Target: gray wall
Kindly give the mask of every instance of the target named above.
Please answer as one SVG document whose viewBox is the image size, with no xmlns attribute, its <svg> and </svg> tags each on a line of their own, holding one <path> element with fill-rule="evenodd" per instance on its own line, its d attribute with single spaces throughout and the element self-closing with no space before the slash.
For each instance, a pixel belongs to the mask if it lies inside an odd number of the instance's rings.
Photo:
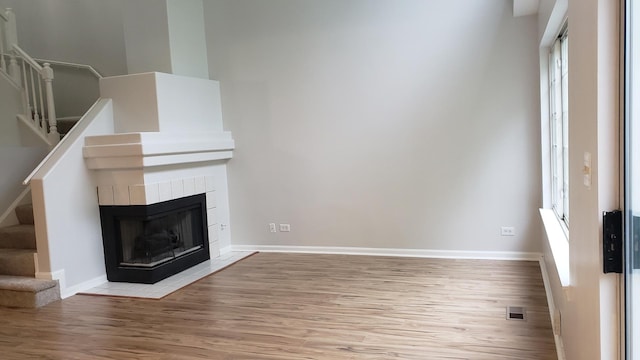
<svg viewBox="0 0 640 360">
<path fill-rule="evenodd" d="M 210 76 L 221 81 L 225 127 L 233 132 L 238 146 L 229 168 L 232 244 L 346 246 L 483 251 L 541 251 L 538 209 L 541 205 L 537 30 L 537 17 L 512 18 L 511 0 L 465 0 L 464 4 L 442 0 L 308 0 L 207 0 L 204 5 Z M 122 18 L 122 0 L 99 1 L 41 0 L 27 2 L 0 0 L 0 6 L 14 6 L 19 18 L 39 24 L 26 30 L 19 26 L 21 44 L 37 56 L 92 64 L 107 75 L 127 73 Z M 269 233 L 267 223 L 291 223 L 292 233 Z M 500 237 L 500 226 L 515 226 L 515 237 Z"/>
<path fill-rule="evenodd" d="M 340 246 L 482 251 L 540 251 L 541 226 L 537 210 L 541 205 L 537 17 L 513 18 L 511 0 L 468 0 L 463 3 L 444 0 L 332 0 L 302 1 L 280 0 L 212 0 L 204 3 L 211 78 L 221 80 L 225 128 L 233 132 L 238 147 L 228 167 L 233 245 Z M 291 223 L 291 233 L 269 233 L 267 223 Z M 515 237 L 500 237 L 500 226 L 515 226 Z"/>
<path fill-rule="evenodd" d="M 127 69 L 123 22 L 123 0 L 32 0 L 28 1 L 10 0 L 0 0 L 0 9 L 12 8 L 16 15 L 19 46 L 34 58 L 62 61 L 90 65 L 97 69 L 103 76 L 127 74 Z M 82 116 L 99 96 L 97 79 L 88 71 L 54 65 L 54 90 L 57 114 L 59 117 Z"/>
<path fill-rule="evenodd" d="M 122 10 L 124 0 L 0 0 L 0 8 L 13 8 L 17 18 L 18 36 L 19 45 L 34 57 L 92 65 L 104 75 L 121 75 L 127 73 Z"/>
</svg>

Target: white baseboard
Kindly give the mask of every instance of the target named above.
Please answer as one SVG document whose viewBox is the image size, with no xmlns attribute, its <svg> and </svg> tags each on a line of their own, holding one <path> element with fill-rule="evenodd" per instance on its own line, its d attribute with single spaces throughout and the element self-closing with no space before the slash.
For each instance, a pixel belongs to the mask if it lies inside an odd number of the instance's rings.
<svg viewBox="0 0 640 360">
<path fill-rule="evenodd" d="M 299 253 L 336 254 L 382 256 L 412 257 L 435 258 L 473 259 L 508 260 L 522 260 L 539 261 L 542 255 L 540 253 L 522 252 L 479 251 L 436 250 L 414 249 L 379 248 L 345 247 L 294 246 L 261 245 L 232 245 L 230 250 L 235 251 L 281 252 Z"/>
<path fill-rule="evenodd" d="M 549 310 L 549 315 L 551 320 L 558 360 L 566 360 L 563 342 L 561 334 L 561 324 L 555 322 L 559 320 L 555 316 L 556 309 L 551 288 L 551 285 L 549 276 L 544 259 L 542 256 L 539 261 L 544 286 Z"/>
<path fill-rule="evenodd" d="M 61 296 L 62 299 L 67 298 L 76 294 L 98 286 L 107 282 L 106 274 L 73 286 L 67 288 L 65 274 L 65 269 L 52 272 L 37 272 L 35 277 L 39 279 L 58 280 L 60 286 Z"/>
<path fill-rule="evenodd" d="M 76 285 L 66 288 L 61 288 L 61 296 L 63 299 L 77 294 L 78 293 L 85 291 L 105 283 L 108 282 L 106 275 L 102 275 L 92 279 Z"/>
</svg>

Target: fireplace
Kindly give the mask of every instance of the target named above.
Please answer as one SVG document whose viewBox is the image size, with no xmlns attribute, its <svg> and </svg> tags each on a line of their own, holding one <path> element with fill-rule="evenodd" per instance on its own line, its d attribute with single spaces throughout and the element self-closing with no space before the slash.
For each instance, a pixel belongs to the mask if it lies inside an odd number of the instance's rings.
<svg viewBox="0 0 640 360">
<path fill-rule="evenodd" d="M 109 281 L 152 284 L 209 259 L 209 244 L 207 228 L 206 194 L 199 194 L 149 205 L 113 206 L 100 206 L 100 210 L 107 277 Z"/>
</svg>

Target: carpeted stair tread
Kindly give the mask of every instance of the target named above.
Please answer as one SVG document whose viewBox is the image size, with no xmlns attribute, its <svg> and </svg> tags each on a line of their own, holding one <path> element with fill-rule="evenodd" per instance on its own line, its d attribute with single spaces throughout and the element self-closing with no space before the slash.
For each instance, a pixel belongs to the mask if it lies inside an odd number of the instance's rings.
<svg viewBox="0 0 640 360">
<path fill-rule="evenodd" d="M 16 225 L 0 228 L 0 248 L 21 249 L 36 249 L 36 242 L 35 229 L 34 225 L 22 224 L 20 225 Z"/>
<path fill-rule="evenodd" d="M 56 301 L 60 300 L 60 289 L 58 281 L 36 279 L 32 277 L 10 276 L 6 276 L 0 275 L 0 306 L 4 307 L 23 308 L 36 308 L 41 307 Z"/>
<path fill-rule="evenodd" d="M 10 290 L 15 291 L 30 292 L 34 293 L 55 287 L 58 284 L 57 281 L 51 280 L 46 280 L 38 279 L 30 277 L 18 276 L 14 276 L 0 275 L 0 290 Z"/>
<path fill-rule="evenodd" d="M 20 224 L 29 224 L 33 225 L 34 223 L 33 208 L 32 204 L 27 204 L 25 205 L 21 205 L 17 207 L 16 206 L 15 212 Z"/>
<path fill-rule="evenodd" d="M 33 277 L 35 274 L 35 266 L 34 255 L 35 251 L 31 249 L 0 249 L 0 275 L 29 276 Z"/>
</svg>

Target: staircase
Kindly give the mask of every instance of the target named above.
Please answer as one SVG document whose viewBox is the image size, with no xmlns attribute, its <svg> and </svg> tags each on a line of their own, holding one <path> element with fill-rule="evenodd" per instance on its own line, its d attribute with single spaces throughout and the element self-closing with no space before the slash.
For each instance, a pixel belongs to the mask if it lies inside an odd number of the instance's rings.
<svg viewBox="0 0 640 360">
<path fill-rule="evenodd" d="M 61 139 L 79 120 L 79 116 L 56 117 L 52 83 L 54 77 L 52 65 L 67 69 L 77 69 L 94 75 L 96 83 L 101 76 L 92 66 L 51 60 L 35 60 L 18 45 L 16 17 L 11 9 L 0 9 L 0 76 L 0 81 L 6 82 L 8 89 L 13 89 L 20 94 L 13 97 L 20 100 L 20 104 L 9 109 L 4 106 L 0 109 L 5 111 L 0 118 L 5 121 L 22 123 L 32 130 L 28 143 L 19 143 L 20 146 L 39 146 L 53 149 Z M 21 194 L 7 209 L 5 203 L 0 210 L 3 225 L 18 224 L 0 228 L 0 306 L 9 307 L 36 308 L 60 299 L 60 287 L 57 281 L 36 279 L 37 257 L 35 230 L 32 205 L 22 205 L 11 210 L 16 203 L 21 203 Z M 0 190 L 4 194 L 15 189 L 8 186 L 0 186 Z M 25 142 L 17 132 L 13 138 Z M 16 132 L 19 128 L 16 126 L 9 130 Z M 26 179 L 23 185 L 31 186 Z M 7 213 L 11 219 L 7 222 Z M 13 212 L 18 220 L 13 217 Z"/>
<path fill-rule="evenodd" d="M 35 263 L 36 243 L 33 210 L 31 205 L 21 205 L 14 210 L 20 224 L 11 226 L 0 228 L 0 306 L 11 307 L 34 308 L 43 306 L 60 299 L 60 291 L 58 282 L 53 280 L 41 280 L 35 278 Z"/>
</svg>

